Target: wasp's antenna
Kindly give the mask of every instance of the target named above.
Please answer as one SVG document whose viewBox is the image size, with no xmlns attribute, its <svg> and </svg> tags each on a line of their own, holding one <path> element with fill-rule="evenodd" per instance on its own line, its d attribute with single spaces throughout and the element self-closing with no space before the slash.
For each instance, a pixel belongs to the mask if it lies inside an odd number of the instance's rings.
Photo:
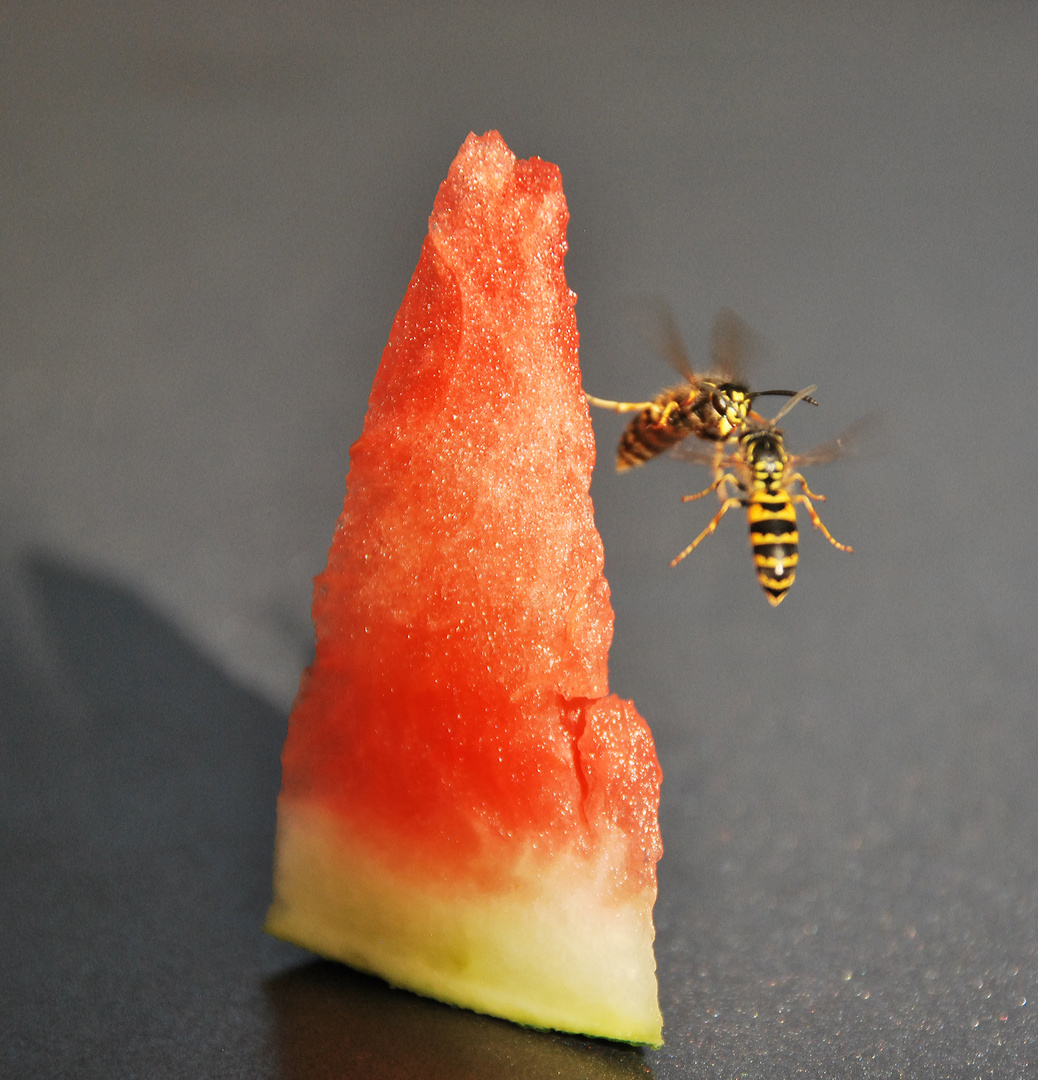
<svg viewBox="0 0 1038 1080">
<path fill-rule="evenodd" d="M 817 390 L 817 385 L 811 385 L 791 396 L 790 400 L 769 423 L 774 426 L 798 404 L 802 400 L 810 401 L 814 404 L 818 404 L 810 395 Z"/>
<path fill-rule="evenodd" d="M 808 395 L 804 391 L 798 392 L 790 390 L 770 390 L 768 391 L 756 391 L 749 394 L 750 400 L 763 396 L 781 396 L 792 397 L 796 396 L 798 400 L 802 400 L 816 406 L 820 404 L 816 399 Z"/>
</svg>

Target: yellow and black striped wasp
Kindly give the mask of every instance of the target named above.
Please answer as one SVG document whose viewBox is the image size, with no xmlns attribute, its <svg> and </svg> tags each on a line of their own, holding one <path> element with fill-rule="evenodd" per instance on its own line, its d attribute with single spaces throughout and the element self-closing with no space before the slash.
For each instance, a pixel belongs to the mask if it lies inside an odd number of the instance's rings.
<svg viewBox="0 0 1038 1080">
<path fill-rule="evenodd" d="M 737 438 L 747 423 L 764 423 L 764 418 L 752 411 L 752 401 L 761 396 L 795 396 L 790 390 L 749 391 L 739 372 L 755 349 L 755 336 L 741 318 L 728 308 L 721 309 L 715 320 L 710 341 L 712 373 L 700 375 L 692 371 L 684 344 L 669 309 L 660 305 L 654 314 L 656 344 L 685 381 L 662 391 L 652 401 L 632 402 L 613 401 L 585 394 L 590 405 L 620 413 L 636 412 L 621 437 L 617 453 L 617 469 L 621 472 L 643 464 L 675 446 L 690 435 L 720 444 Z M 804 400 L 817 404 L 813 398 L 801 395 Z"/>
<path fill-rule="evenodd" d="M 758 579 L 772 607 L 779 605 L 794 582 L 798 559 L 797 503 L 805 507 L 813 524 L 840 551 L 853 552 L 853 548 L 834 539 L 822 521 L 812 501 L 825 501 L 825 496 L 812 491 L 799 470 L 802 466 L 831 462 L 844 455 L 873 418 L 867 418 L 847 432 L 803 455 L 789 455 L 785 449 L 783 432 L 776 427 L 778 420 L 815 387 L 800 392 L 772 421 L 747 424 L 731 451 L 720 458 L 701 453 L 683 453 L 685 459 L 715 466 L 714 482 L 701 492 L 683 497 L 683 501 L 694 501 L 716 490 L 723 505 L 707 526 L 671 563 L 672 568 L 691 553 L 705 537 L 713 533 L 725 514 L 736 505 L 747 511 L 751 546 Z M 730 484 L 736 494 L 727 494 Z"/>
</svg>

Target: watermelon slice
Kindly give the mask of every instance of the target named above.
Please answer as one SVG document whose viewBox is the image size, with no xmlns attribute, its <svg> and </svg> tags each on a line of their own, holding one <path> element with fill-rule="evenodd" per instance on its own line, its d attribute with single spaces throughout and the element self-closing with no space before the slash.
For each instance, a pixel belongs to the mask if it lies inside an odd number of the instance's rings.
<svg viewBox="0 0 1038 1080">
<path fill-rule="evenodd" d="M 315 654 L 291 713 L 278 809 L 274 900 L 266 925 L 270 933 L 429 996 L 531 1025 L 655 1045 L 661 1042 L 651 919 L 661 847 L 657 822 L 660 773 L 650 732 L 632 704 L 607 694 L 607 656 L 614 620 L 588 491 L 595 448 L 578 366 L 575 300 L 562 272 L 568 214 L 557 167 L 536 158 L 518 162 L 496 131 L 466 140 L 437 196 L 427 238 L 376 375 L 362 435 L 352 448 L 347 494 L 324 571 L 314 581 Z"/>
</svg>

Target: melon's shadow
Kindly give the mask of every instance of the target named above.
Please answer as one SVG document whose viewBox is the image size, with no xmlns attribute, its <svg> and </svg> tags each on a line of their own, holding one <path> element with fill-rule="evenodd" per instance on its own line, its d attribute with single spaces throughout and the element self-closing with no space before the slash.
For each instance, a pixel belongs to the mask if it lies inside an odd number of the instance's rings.
<svg viewBox="0 0 1038 1080">
<path fill-rule="evenodd" d="M 64 838 L 70 848 L 86 842 L 110 851 L 135 846 L 150 851 L 200 843 L 223 845 L 236 855 L 262 851 L 272 843 L 275 799 L 280 777 L 279 755 L 286 728 L 286 715 L 238 683 L 181 630 L 132 588 L 46 552 L 30 551 L 19 561 L 29 597 L 39 616 L 41 662 L 36 673 L 45 676 L 45 709 L 31 735 L 47 755 L 34 763 L 41 769 L 36 781 L 50 792 L 48 813 L 74 832 Z"/>
<path fill-rule="evenodd" d="M 184 632 L 131 587 L 47 551 L 0 552 L 0 776 L 0 925 L 5 928 L 0 984 L 0 1074 L 7 1076 L 167 1076 L 175 1059 L 182 1075 L 213 1076 L 214 1062 L 236 1061 L 243 1075 L 260 1075 L 270 1052 L 270 1017 L 261 986 L 273 969 L 298 961 L 298 952 L 263 935 L 260 928 L 270 897 L 275 804 L 287 715 L 235 681 Z"/>
<path fill-rule="evenodd" d="M 363 1077 L 367 1080 L 579 1080 L 632 1080 L 653 1075 L 640 1049 L 609 1042 L 523 1028 L 509 1022 L 455 1008 L 402 991 L 339 964 L 317 960 L 288 971 L 267 982 L 265 989 L 275 1017 L 276 1044 L 281 1080 L 323 1080 L 334 1077 Z"/>
</svg>

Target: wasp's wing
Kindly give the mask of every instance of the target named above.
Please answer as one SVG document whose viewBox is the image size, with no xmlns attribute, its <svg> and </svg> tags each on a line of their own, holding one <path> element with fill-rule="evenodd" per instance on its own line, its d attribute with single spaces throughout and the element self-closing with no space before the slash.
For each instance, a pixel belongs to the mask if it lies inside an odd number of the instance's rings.
<svg viewBox="0 0 1038 1080">
<path fill-rule="evenodd" d="M 861 418 L 839 435 L 803 454 L 791 456 L 790 461 L 796 467 L 807 465 L 827 464 L 847 457 L 856 456 L 875 444 L 881 435 L 882 425 L 879 413 L 870 413 Z"/>
<path fill-rule="evenodd" d="M 754 362 L 761 352 L 761 341 L 750 328 L 732 309 L 725 307 L 718 312 L 713 325 L 710 338 L 710 351 L 712 371 L 730 382 L 740 382 L 744 373 Z"/>
<path fill-rule="evenodd" d="M 714 452 L 690 449 L 684 442 L 672 448 L 669 452 L 669 456 L 688 463 L 713 466 L 717 460 Z"/>
<path fill-rule="evenodd" d="M 691 446 L 687 440 L 672 447 L 668 452 L 668 456 L 686 463 L 716 467 L 731 468 L 738 456 L 737 448 L 716 443 L 711 449 L 702 449 Z"/>
<path fill-rule="evenodd" d="M 697 380 L 692 368 L 684 341 L 678 328 L 669 304 L 662 296 L 645 296 L 637 299 L 630 307 L 631 318 L 654 352 L 659 353 L 691 386 L 696 386 Z"/>
</svg>

